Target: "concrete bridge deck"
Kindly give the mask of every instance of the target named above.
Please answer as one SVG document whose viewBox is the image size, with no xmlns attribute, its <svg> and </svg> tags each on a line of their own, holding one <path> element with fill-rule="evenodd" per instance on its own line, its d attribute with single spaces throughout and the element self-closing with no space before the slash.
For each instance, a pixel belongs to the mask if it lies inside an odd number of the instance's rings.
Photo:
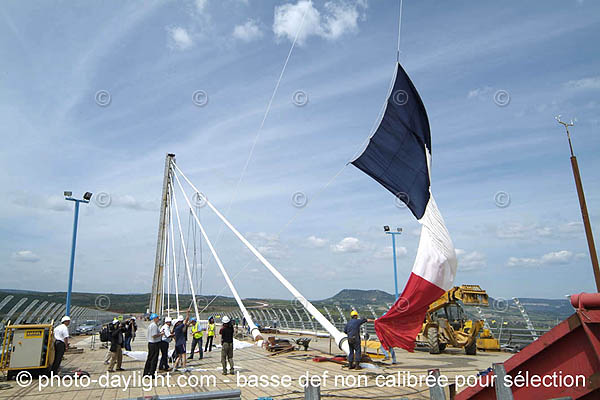
<svg viewBox="0 0 600 400">
<path fill-rule="evenodd" d="M 331 362 L 313 362 L 312 356 L 328 356 L 330 341 L 324 338 L 312 339 L 308 351 L 296 351 L 272 356 L 265 349 L 254 346 L 234 351 L 236 375 L 221 375 L 220 349 L 216 348 L 206 354 L 203 360 L 196 358 L 187 365 L 193 371 L 162 373 L 155 386 L 146 390 L 139 380 L 143 370 L 144 362 L 127 356 L 123 356 L 123 367 L 126 371 L 107 374 L 107 367 L 103 362 L 107 350 L 100 347 L 99 340 L 95 345 L 95 349 L 91 349 L 91 336 L 73 337 L 73 344 L 84 351 L 79 354 L 67 354 L 62 364 L 63 372 L 80 369 L 90 373 L 90 382 L 79 381 L 79 387 L 59 387 L 56 383 L 51 387 L 40 388 L 40 380 L 34 378 L 29 386 L 21 387 L 13 380 L 6 382 L 12 387 L 0 391 L 0 399 L 24 398 L 31 399 L 83 400 L 88 399 L 118 399 L 219 390 L 240 389 L 243 399 L 256 399 L 260 397 L 271 397 L 275 399 L 303 399 L 303 389 L 298 382 L 302 375 L 328 377 L 320 391 L 334 398 L 429 399 L 429 390 L 423 380 L 428 369 L 436 368 L 452 382 L 458 376 L 471 376 L 489 367 L 495 362 L 502 362 L 511 356 L 506 353 L 479 352 L 476 356 L 468 356 L 460 349 L 447 349 L 444 354 L 434 355 L 419 351 L 413 353 L 397 350 L 398 364 L 393 365 L 388 361 L 379 364 L 377 369 L 350 370 Z M 146 351 L 146 323 L 142 322 L 133 345 L 133 351 Z M 238 386 L 238 378 L 242 382 L 265 374 L 270 378 L 267 387 Z M 118 380 L 119 386 L 105 387 L 114 380 Z M 379 387 L 387 383 L 393 387 Z M 281 387 L 289 382 L 291 387 Z M 330 346 L 336 352 L 336 345 Z M 414 382 L 420 378 L 421 382 Z"/>
</svg>

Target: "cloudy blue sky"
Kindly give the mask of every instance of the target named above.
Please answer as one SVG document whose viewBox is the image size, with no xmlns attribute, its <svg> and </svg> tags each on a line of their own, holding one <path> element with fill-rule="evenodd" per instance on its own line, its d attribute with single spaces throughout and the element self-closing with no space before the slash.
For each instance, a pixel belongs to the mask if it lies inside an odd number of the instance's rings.
<svg viewBox="0 0 600 400">
<path fill-rule="evenodd" d="M 352 166 L 344 167 L 368 137 L 386 96 L 396 60 L 398 1 L 199 0 L 195 1 L 4 2 L 0 8 L 0 129 L 3 144 L 0 148 L 0 270 L 4 289 L 66 290 L 72 223 L 72 203 L 63 200 L 62 191 L 105 193 L 111 205 L 101 208 L 96 200 L 81 209 L 74 291 L 107 292 L 149 292 L 153 272 L 164 156 L 175 152 L 179 166 L 220 210 L 229 210 L 229 219 L 309 298 L 326 298 L 344 287 L 393 291 L 391 241 L 381 226 L 403 227 L 398 246 L 400 287 L 404 285 L 415 257 L 419 226 L 407 208 L 398 207 L 392 194 Z M 600 232 L 600 52 L 600 3 L 584 0 L 524 2 L 408 0 L 404 2 L 400 60 L 422 96 L 430 117 L 433 147 L 432 188 L 460 256 L 456 283 L 478 283 L 493 295 L 561 298 L 565 294 L 595 290 L 564 131 L 553 117 L 577 118 L 572 133 L 595 233 Z M 208 233 L 217 248 L 241 295 L 286 298 L 290 295 L 204 207 L 199 212 Z M 202 294 L 229 293 L 204 244 Z M 263 128 L 259 128 L 296 34 L 297 39 Z M 183 209 L 183 229 L 187 235 L 189 218 Z M 198 90 L 207 95 L 194 98 Z"/>
</svg>

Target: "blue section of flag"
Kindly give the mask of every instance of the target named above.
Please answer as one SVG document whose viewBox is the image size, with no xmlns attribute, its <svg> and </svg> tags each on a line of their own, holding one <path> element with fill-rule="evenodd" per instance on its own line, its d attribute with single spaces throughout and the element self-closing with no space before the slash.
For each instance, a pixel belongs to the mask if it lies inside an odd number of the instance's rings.
<svg viewBox="0 0 600 400">
<path fill-rule="evenodd" d="M 427 161 L 427 152 L 431 152 L 431 144 L 430 129 L 427 114 L 420 96 L 403 68 L 398 62 L 395 81 L 390 95 L 387 100 L 386 108 L 381 121 L 362 154 L 351 163 L 377 181 L 407 205 L 418 220 L 423 216 L 430 197 L 429 188 L 430 184 Z"/>
</svg>

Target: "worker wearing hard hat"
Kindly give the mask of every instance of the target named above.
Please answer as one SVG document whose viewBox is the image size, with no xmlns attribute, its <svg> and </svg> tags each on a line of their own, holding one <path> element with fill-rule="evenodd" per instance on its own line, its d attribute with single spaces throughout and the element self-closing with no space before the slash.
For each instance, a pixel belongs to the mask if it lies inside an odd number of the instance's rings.
<svg viewBox="0 0 600 400">
<path fill-rule="evenodd" d="M 222 341 L 221 360 L 222 365 L 223 369 L 223 375 L 227 375 L 227 362 L 229 362 L 230 369 L 229 370 L 229 374 L 234 375 L 233 348 L 233 341 L 234 329 L 228 316 L 223 316 L 222 321 L 222 326 L 219 333 L 221 334 Z"/>
<path fill-rule="evenodd" d="M 191 350 L 190 354 L 188 358 L 189 360 L 193 359 L 194 352 L 197 344 L 199 348 L 199 359 L 203 359 L 203 330 L 201 325 L 199 321 L 197 321 L 195 317 L 190 318 L 192 329 L 192 343 Z"/>
<path fill-rule="evenodd" d="M 207 329 L 207 333 L 206 344 L 203 352 L 212 351 L 213 341 L 215 333 L 215 325 L 214 318 L 211 316 L 208 321 Z"/>
<path fill-rule="evenodd" d="M 51 368 L 51 373 L 57 375 L 59 371 L 62 360 L 65 352 L 69 346 L 69 336 L 70 338 L 68 327 L 71 320 L 69 316 L 64 316 L 61 320 L 61 324 L 54 329 L 54 335 L 55 341 L 54 346 L 55 352 L 54 361 Z"/>
<path fill-rule="evenodd" d="M 159 371 L 163 371 L 166 372 L 171 370 L 168 364 L 168 356 L 169 346 L 172 339 L 174 335 L 171 330 L 172 319 L 170 317 L 166 317 L 164 321 L 166 323 L 161 327 L 160 331 L 162 334 L 161 338 L 160 347 L 161 356 L 159 364 Z"/>
<path fill-rule="evenodd" d="M 155 313 L 153 313 L 149 316 L 151 321 L 147 329 L 148 353 L 144 369 L 143 376 L 154 376 L 158 362 L 160 343 L 162 334 L 161 334 L 158 326 L 159 316 Z"/>
<path fill-rule="evenodd" d="M 361 369 L 360 365 L 361 355 L 361 346 L 360 329 L 362 325 L 367 322 L 373 322 L 374 319 L 358 318 L 359 314 L 355 309 L 350 313 L 351 319 L 347 323 L 344 329 L 344 333 L 346 333 L 348 338 L 349 350 L 348 359 L 349 369 Z"/>
<path fill-rule="evenodd" d="M 179 315 L 176 321 L 174 326 L 175 344 L 175 353 L 177 357 L 173 369 L 176 370 L 180 364 L 186 370 L 186 351 L 187 331 L 187 327 L 189 319 L 189 314 L 190 312 L 188 308 L 187 313 L 185 318 L 181 315 Z"/>
</svg>

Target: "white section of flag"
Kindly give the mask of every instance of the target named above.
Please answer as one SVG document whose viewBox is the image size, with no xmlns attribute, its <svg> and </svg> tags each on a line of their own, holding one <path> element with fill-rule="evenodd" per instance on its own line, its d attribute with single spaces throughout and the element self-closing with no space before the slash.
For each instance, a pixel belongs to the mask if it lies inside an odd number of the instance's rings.
<svg viewBox="0 0 600 400">
<path fill-rule="evenodd" d="M 422 225 L 420 240 L 416 258 L 413 267 L 412 272 L 442 289 L 446 291 L 453 287 L 454 280 L 457 268 L 457 261 L 455 249 L 443 219 L 438 209 L 432 193 L 430 193 L 430 198 L 423 216 L 419 221 Z"/>
</svg>

